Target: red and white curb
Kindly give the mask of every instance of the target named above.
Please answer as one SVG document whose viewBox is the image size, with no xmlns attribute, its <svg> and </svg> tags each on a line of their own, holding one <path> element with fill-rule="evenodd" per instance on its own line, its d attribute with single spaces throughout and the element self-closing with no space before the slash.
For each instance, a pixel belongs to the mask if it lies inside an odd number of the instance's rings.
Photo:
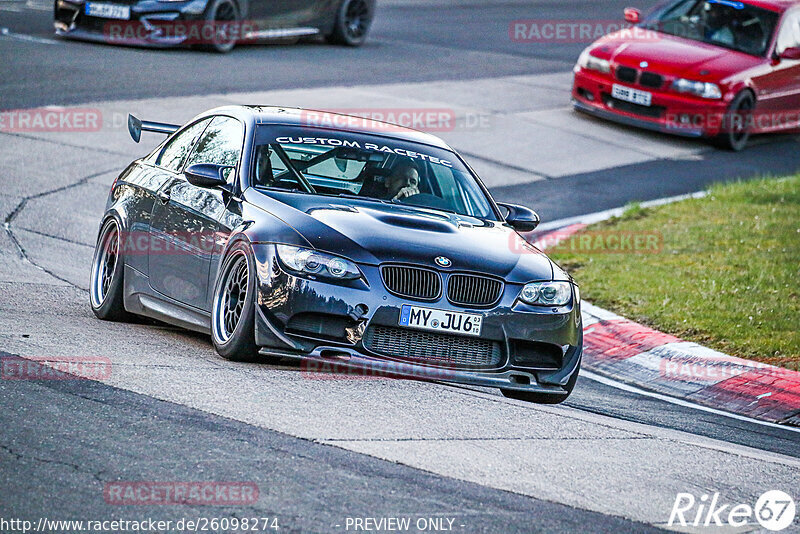
<svg viewBox="0 0 800 534">
<path fill-rule="evenodd" d="M 583 301 L 582 310 L 584 333 L 583 368 L 599 375 L 644 389 L 725 412 L 737 414 L 769 422 L 786 424 L 800 427 L 800 372 L 731 356 L 650 328 Z M 540 249 L 548 249 L 592 223 L 607 219 L 622 212 L 618 209 L 550 223 L 545 229 L 549 231 L 532 235 L 530 240 Z M 658 205 L 686 198 L 703 196 L 699 193 L 649 202 L 641 205 Z"/>
<path fill-rule="evenodd" d="M 584 367 L 599 374 L 646 389 L 691 401 L 706 406 L 763 420 L 800 426 L 800 373 L 795 371 L 727 355 L 693 342 L 688 342 L 631 321 L 584 301 L 582 305 L 584 332 Z"/>
</svg>

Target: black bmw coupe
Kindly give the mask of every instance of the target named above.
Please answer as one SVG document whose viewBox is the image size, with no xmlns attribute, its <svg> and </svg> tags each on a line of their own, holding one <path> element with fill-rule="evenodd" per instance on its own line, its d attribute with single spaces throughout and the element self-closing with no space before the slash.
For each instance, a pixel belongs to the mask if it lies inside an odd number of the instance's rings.
<svg viewBox="0 0 800 534">
<path fill-rule="evenodd" d="M 331 113 L 325 127 L 302 109 L 232 105 L 207 111 L 183 126 L 141 121 L 129 115 L 129 132 L 138 143 L 143 130 L 168 134 L 168 138 L 146 156 L 133 162 L 114 180 L 100 228 L 91 271 L 90 300 L 93 311 L 100 319 L 123 320 L 137 314 L 210 334 L 216 351 L 228 360 L 249 361 L 270 357 L 295 358 L 305 362 L 332 362 L 350 369 L 500 388 L 505 395 L 546 404 L 566 400 L 577 380 L 583 345 L 579 290 L 570 276 L 518 234 L 537 227 L 537 213 L 520 206 L 496 203 L 468 164 L 438 137 L 405 128 Z"/>
<path fill-rule="evenodd" d="M 73 38 L 116 44 L 161 47 L 191 45 L 218 52 L 228 52 L 238 43 L 249 43 L 267 40 L 294 40 L 322 35 L 330 43 L 358 46 L 364 43 L 374 16 L 375 0 L 91 0 L 54 0 L 54 27 L 57 35 Z"/>
</svg>

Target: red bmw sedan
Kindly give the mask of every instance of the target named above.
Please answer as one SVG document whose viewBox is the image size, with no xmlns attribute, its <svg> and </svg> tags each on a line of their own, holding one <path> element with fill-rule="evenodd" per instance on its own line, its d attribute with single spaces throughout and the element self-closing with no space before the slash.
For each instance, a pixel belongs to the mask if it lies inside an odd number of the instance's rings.
<svg viewBox="0 0 800 534">
<path fill-rule="evenodd" d="M 679 135 L 711 138 L 721 146 L 737 151 L 744 148 L 751 134 L 794 131 L 800 131 L 800 0 L 671 0 L 660 5 L 644 18 L 635 8 L 625 9 L 625 19 L 634 26 L 606 35 L 584 50 L 575 66 L 572 98 L 575 109 L 617 122 Z"/>
</svg>

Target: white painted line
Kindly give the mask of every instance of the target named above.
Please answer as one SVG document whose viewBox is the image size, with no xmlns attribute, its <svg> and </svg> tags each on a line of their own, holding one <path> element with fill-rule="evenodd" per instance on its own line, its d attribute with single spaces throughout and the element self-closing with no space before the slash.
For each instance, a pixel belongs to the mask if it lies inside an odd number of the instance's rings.
<svg viewBox="0 0 800 534">
<path fill-rule="evenodd" d="M 2 27 L 0 30 L 0 36 L 24 41 L 50 45 L 61 44 L 61 42 L 56 40 L 11 32 L 8 28 Z"/>
<path fill-rule="evenodd" d="M 759 420 L 741 415 L 700 405 L 681 399 L 649 391 L 599 375 L 587 370 L 582 369 L 579 376 L 618 389 L 632 393 L 649 397 L 680 406 L 698 410 L 754 424 L 768 427 L 782 429 L 791 432 L 800 433 L 800 428 Z"/>
<path fill-rule="evenodd" d="M 591 224 L 612 218 L 621 216 L 625 210 L 625 206 L 593 213 L 555 220 L 540 224 L 536 231 L 556 229 L 575 224 Z M 701 198 L 707 195 L 707 191 L 700 191 L 692 193 L 641 202 L 639 203 L 642 208 L 654 207 L 692 198 Z"/>
<path fill-rule="evenodd" d="M 52 11 L 53 7 L 53 3 L 46 0 L 26 0 L 25 6 L 27 9 L 39 11 Z"/>
</svg>

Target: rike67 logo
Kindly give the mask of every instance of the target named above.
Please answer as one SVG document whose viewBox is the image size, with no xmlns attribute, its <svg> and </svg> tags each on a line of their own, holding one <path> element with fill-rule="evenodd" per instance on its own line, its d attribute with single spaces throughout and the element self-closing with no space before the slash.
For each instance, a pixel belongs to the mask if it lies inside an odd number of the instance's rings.
<svg viewBox="0 0 800 534">
<path fill-rule="evenodd" d="M 719 527 L 723 526 L 742 527 L 756 522 L 769 531 L 781 531 L 793 524 L 796 512 L 795 503 L 791 496 L 780 490 L 770 490 L 761 495 L 756 501 L 754 507 L 746 503 L 726 503 L 720 500 L 720 493 L 704 494 L 698 498 L 689 493 L 678 493 L 673 506 L 668 523 L 670 527 L 678 526 L 687 527 Z"/>
</svg>

